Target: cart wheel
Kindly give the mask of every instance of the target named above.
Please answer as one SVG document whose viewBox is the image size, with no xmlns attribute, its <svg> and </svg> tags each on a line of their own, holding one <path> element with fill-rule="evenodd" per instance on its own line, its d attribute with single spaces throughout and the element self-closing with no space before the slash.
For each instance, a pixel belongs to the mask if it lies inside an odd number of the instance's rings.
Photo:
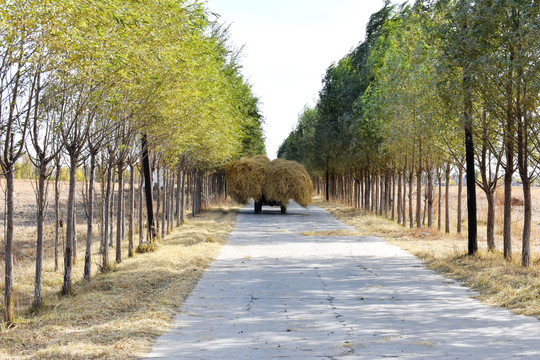
<svg viewBox="0 0 540 360">
<path fill-rule="evenodd" d="M 286 206 L 282 205 L 281 208 L 281 214 L 285 214 L 287 210 Z"/>
<path fill-rule="evenodd" d="M 262 208 L 262 204 L 259 202 L 255 202 L 254 209 L 255 213 L 257 214 L 261 212 Z"/>
</svg>

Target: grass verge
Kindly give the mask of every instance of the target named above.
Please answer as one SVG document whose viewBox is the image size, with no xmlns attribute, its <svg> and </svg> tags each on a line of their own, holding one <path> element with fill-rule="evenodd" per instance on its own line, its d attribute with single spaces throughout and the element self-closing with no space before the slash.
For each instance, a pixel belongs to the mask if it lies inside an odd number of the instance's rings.
<svg viewBox="0 0 540 360">
<path fill-rule="evenodd" d="M 196 284 L 209 264 L 214 260 L 234 225 L 238 208 L 233 206 L 222 206 L 210 209 L 191 219 L 160 242 L 156 251 L 124 260 L 107 273 L 94 276 L 89 282 L 82 280 L 75 283 L 73 295 L 64 297 L 54 293 L 46 295 L 44 307 L 36 314 L 28 313 L 20 314 L 15 328 L 1 331 L 0 359 L 132 359 L 142 356 L 150 350 L 153 339 L 169 328 L 172 318 Z M 44 279 L 44 281 L 60 281 L 57 279 Z"/>
<path fill-rule="evenodd" d="M 540 320 L 540 262 L 537 258 L 532 260 L 531 268 L 523 268 L 520 264 L 519 253 L 512 262 L 505 261 L 500 252 L 488 252 L 481 249 L 476 257 L 467 256 L 467 239 L 462 235 L 446 235 L 433 228 L 409 229 L 399 225 L 394 221 L 341 204 L 324 202 L 319 199 L 314 204 L 327 210 L 343 222 L 356 228 L 360 234 L 379 236 L 423 259 L 426 266 L 448 277 L 458 280 L 464 285 L 473 289 L 478 293 L 477 298 L 481 301 L 493 306 L 508 308 L 518 314 L 534 316 Z"/>
</svg>

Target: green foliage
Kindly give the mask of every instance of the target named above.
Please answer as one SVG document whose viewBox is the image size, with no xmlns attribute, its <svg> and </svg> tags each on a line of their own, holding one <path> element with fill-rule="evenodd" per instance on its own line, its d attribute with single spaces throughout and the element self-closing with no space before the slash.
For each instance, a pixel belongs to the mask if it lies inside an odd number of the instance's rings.
<svg viewBox="0 0 540 360">
<path fill-rule="evenodd" d="M 378 12 L 372 15 L 366 30 L 366 38 L 358 47 L 327 69 L 316 107 L 304 110 L 297 125 L 280 147 L 279 156 L 302 162 L 313 175 L 324 171 L 337 172 L 354 171 L 358 169 L 379 172 L 386 168 L 402 168 L 407 161 L 409 168 L 415 158 L 414 166 L 438 166 L 450 162 L 462 162 L 464 152 L 463 103 L 466 92 L 473 103 L 472 126 L 475 137 L 482 140 L 475 143 L 479 167 L 485 158 L 490 165 L 500 157 L 504 148 L 504 133 L 515 135 L 516 129 L 506 129 L 508 118 L 526 119 L 531 134 L 537 134 L 540 93 L 538 89 L 540 69 L 537 53 L 540 36 L 540 7 L 537 2 L 517 1 L 419 1 L 411 5 L 392 6 L 388 3 Z M 537 148 L 537 136 L 530 136 L 529 152 L 536 160 Z"/>
</svg>

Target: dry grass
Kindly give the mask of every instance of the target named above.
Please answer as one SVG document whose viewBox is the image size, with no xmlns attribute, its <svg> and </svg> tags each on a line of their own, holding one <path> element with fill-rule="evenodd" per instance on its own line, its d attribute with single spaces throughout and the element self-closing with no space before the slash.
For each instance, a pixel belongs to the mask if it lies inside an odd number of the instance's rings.
<svg viewBox="0 0 540 360">
<path fill-rule="evenodd" d="M 263 191 L 267 199 L 276 201 L 287 206 L 291 198 L 299 204 L 304 207 L 308 206 L 312 201 L 313 186 L 310 177 L 303 166 L 296 162 L 282 159 L 275 159 L 270 164 L 266 181 L 264 185 Z"/>
<path fill-rule="evenodd" d="M 89 283 L 79 279 L 75 284 L 73 296 L 62 297 L 58 295 L 62 279 L 62 273 L 51 271 L 52 264 L 47 263 L 44 278 L 45 305 L 39 313 L 33 315 L 28 311 L 18 314 L 15 328 L 1 331 L 0 359 L 130 359 L 142 356 L 150 349 L 153 339 L 168 329 L 173 316 L 202 275 L 206 267 L 213 261 L 234 225 L 238 207 L 228 205 L 209 210 L 189 221 L 160 242 L 156 251 L 125 260 L 108 273 L 95 275 Z M 19 284 L 31 283 L 32 270 L 20 272 L 15 282 L 19 297 L 32 297 L 31 289 Z M 74 273 L 82 273 L 82 264 L 77 264 Z"/>
<path fill-rule="evenodd" d="M 323 237 L 328 236 L 360 236 L 365 235 L 361 233 L 356 231 L 344 230 L 330 230 L 328 231 L 309 231 L 301 233 L 302 236 L 315 236 L 315 237 L 319 236 Z"/>
<path fill-rule="evenodd" d="M 478 299 L 490 305 L 508 308 L 518 314 L 535 316 L 540 319 L 540 260 L 537 253 L 533 252 L 531 268 L 526 268 L 521 267 L 518 253 L 512 262 L 505 261 L 501 253 L 482 250 L 474 257 L 467 256 L 467 241 L 465 236 L 456 234 L 446 235 L 433 228 L 411 229 L 405 228 L 388 219 L 363 212 L 342 204 L 321 202 L 318 198 L 316 205 L 323 207 L 345 223 L 353 226 L 362 233 L 382 237 L 423 259 L 428 267 L 457 280 L 478 292 Z"/>
<path fill-rule="evenodd" d="M 268 169 L 270 161 L 266 156 L 259 155 L 253 157 L 243 158 L 237 161 L 231 161 L 226 166 L 226 175 L 227 191 L 230 196 L 237 201 L 244 204 L 248 202 L 251 198 L 260 199 L 262 195 L 263 185 L 267 177 Z"/>
</svg>

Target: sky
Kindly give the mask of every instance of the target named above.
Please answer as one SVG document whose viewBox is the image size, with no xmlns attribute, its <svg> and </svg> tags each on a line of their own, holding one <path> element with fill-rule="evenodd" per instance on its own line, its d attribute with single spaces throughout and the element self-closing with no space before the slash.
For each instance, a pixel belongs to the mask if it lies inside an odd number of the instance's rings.
<svg viewBox="0 0 540 360">
<path fill-rule="evenodd" d="M 326 69 L 333 63 L 340 59 L 365 39 L 365 28 L 371 14 L 379 10 L 384 4 L 384 0 L 206 0 L 208 9 L 220 15 L 219 22 L 230 25 L 231 42 L 236 47 L 244 46 L 241 60 L 242 72 L 251 85 L 255 94 L 260 100 L 260 109 L 264 117 L 267 155 L 272 159 L 276 158 L 278 148 L 297 124 L 298 115 L 303 112 L 304 107 L 315 105 Z"/>
</svg>

